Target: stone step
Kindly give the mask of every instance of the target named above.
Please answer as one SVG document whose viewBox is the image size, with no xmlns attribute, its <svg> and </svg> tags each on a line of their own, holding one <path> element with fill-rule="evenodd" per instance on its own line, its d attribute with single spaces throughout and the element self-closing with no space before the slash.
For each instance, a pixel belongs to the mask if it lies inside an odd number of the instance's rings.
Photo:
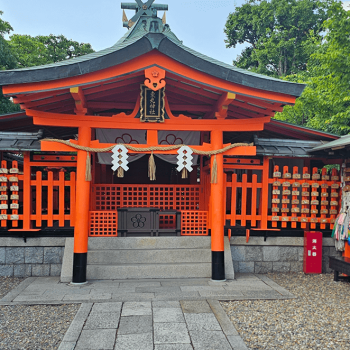
<svg viewBox="0 0 350 350">
<path fill-rule="evenodd" d="M 87 265 L 87 280 L 96 280 L 103 279 L 101 280 L 124 279 L 141 279 L 182 278 L 211 278 L 211 263 L 185 263 L 181 264 L 178 263 L 174 264 L 150 264 L 118 265 Z"/>
<path fill-rule="evenodd" d="M 197 278 L 211 278 L 211 242 L 210 237 L 90 237 L 89 241 L 87 275 L 87 279 L 104 279 L 108 280 L 117 279 L 128 279 Z M 74 243 L 73 238 L 67 238 L 63 260 L 61 279 L 62 282 L 70 282 L 72 279 L 73 267 L 73 247 Z M 227 279 L 234 279 L 234 273 L 229 240 L 225 237 L 225 270 Z"/>
<path fill-rule="evenodd" d="M 192 263 L 211 262 L 211 252 L 209 248 L 205 249 L 152 249 L 136 250 L 132 249 L 128 250 L 127 249 L 103 250 L 88 250 L 87 263 L 90 264 L 106 264 L 104 265 L 112 264 L 133 264 L 137 263 L 142 264 L 153 263 L 151 264 L 174 263 Z"/>
<path fill-rule="evenodd" d="M 211 243 L 211 238 L 208 236 L 193 237 L 183 236 L 177 237 L 90 237 L 88 243 L 88 250 L 117 249 L 135 250 L 140 249 L 174 249 L 178 248 L 189 249 L 210 249 Z"/>
</svg>

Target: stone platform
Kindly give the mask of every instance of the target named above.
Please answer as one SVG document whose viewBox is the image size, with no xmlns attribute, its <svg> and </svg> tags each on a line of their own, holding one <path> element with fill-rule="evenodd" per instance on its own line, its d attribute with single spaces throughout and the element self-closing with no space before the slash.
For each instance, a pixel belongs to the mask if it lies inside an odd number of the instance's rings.
<svg viewBox="0 0 350 350">
<path fill-rule="evenodd" d="M 95 350 L 99 349 L 124 350 L 206 350 L 211 349 L 244 350 L 248 349 L 220 305 L 219 300 L 292 299 L 293 295 L 264 275 L 244 274 L 237 274 L 235 280 L 224 282 L 214 282 L 207 278 L 190 279 L 128 280 L 97 280 L 78 286 L 60 283 L 58 277 L 29 277 L 0 300 L 0 305 L 35 305 L 81 303 L 81 307 L 61 343 L 59 350 Z"/>
</svg>

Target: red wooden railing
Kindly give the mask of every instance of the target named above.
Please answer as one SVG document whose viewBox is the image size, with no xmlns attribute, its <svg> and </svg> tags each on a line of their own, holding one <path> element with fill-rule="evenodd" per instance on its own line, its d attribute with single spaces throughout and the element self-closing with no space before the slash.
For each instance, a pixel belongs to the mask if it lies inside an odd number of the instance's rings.
<svg viewBox="0 0 350 350">
<path fill-rule="evenodd" d="M 13 230 L 22 230 L 40 229 L 44 227 L 53 227 L 56 221 L 59 227 L 64 227 L 67 220 L 70 226 L 74 226 L 75 216 L 75 191 L 76 181 L 75 172 L 68 174 L 69 179 L 64 178 L 67 176 L 65 172 L 58 172 L 58 178 L 54 180 L 54 175 L 52 171 L 47 172 L 47 179 L 43 179 L 43 172 L 38 171 L 34 174 L 19 172 L 17 161 L 13 161 L 10 168 L 5 160 L 1 162 L 0 177 L 1 185 L 0 189 L 1 209 L 0 219 L 1 223 L 1 227 L 7 227 Z"/>
<path fill-rule="evenodd" d="M 261 208 L 259 205 L 259 201 L 261 197 L 261 190 L 263 186 L 262 182 L 258 182 L 258 178 L 257 174 L 252 174 L 252 180 L 248 182 L 248 175 L 243 173 L 241 181 L 237 181 L 237 174 L 232 174 L 232 178 L 231 181 L 226 181 L 227 196 L 226 205 L 226 220 L 230 220 L 230 225 L 235 226 L 238 224 L 244 227 L 248 224 L 252 227 L 256 227 L 260 224 L 262 219 Z"/>
<path fill-rule="evenodd" d="M 332 228 L 339 210 L 341 202 L 341 192 L 339 175 L 337 169 L 332 170 L 331 176 L 327 175 L 327 170 L 323 168 L 320 174 L 318 168 L 313 168 L 311 172 L 305 166 L 300 174 L 298 167 L 293 167 L 290 174 L 288 166 L 284 166 L 281 173 L 279 166 L 274 166 L 273 177 L 267 179 L 270 195 L 263 200 L 264 180 L 264 170 L 258 182 L 259 175 L 243 173 L 239 180 L 237 174 L 233 173 L 230 179 L 226 181 L 226 220 L 230 221 L 230 226 L 250 227 L 260 229 L 270 228 L 274 229 L 283 228 L 315 229 L 319 227 L 321 229 Z"/>
<path fill-rule="evenodd" d="M 65 227 L 65 221 L 70 221 L 70 226 L 74 226 L 75 216 L 75 193 L 76 179 L 75 172 L 69 173 L 69 180 L 65 179 L 65 172 L 59 172 L 57 181 L 53 179 L 53 172 L 49 171 L 47 174 L 47 180 L 42 180 L 42 172 L 38 171 L 36 174 L 36 178 L 31 180 L 31 189 L 33 198 L 35 198 L 35 204 L 32 208 L 31 220 L 35 220 L 35 227 L 41 227 L 44 220 L 46 223 L 47 227 L 53 227 L 54 221 L 58 221 L 58 227 Z M 56 201 L 54 201 L 54 190 L 57 196 Z"/>
<path fill-rule="evenodd" d="M 249 227 L 263 230 L 280 228 L 321 229 L 332 228 L 340 207 L 341 199 L 340 177 L 337 170 L 333 169 L 331 175 L 327 175 L 326 168 L 320 174 L 317 168 L 310 169 L 284 166 L 281 172 L 278 166 L 274 167 L 272 176 L 269 176 L 268 159 L 261 164 L 225 164 L 226 176 L 225 220 L 229 220 L 231 226 Z M 63 227 L 68 222 L 73 228 L 75 220 L 75 191 L 76 181 L 75 172 L 68 173 L 60 172 L 56 175 L 50 171 L 45 174 L 39 170 L 33 175 L 29 162 L 24 162 L 23 172 L 19 170 L 17 162 L 8 163 L 2 160 L 0 171 L 0 227 L 16 230 L 28 230 L 54 226 Z M 103 228 L 104 224 L 111 226 L 116 218 L 113 212 L 122 207 L 154 207 L 163 210 L 175 209 L 182 212 L 183 235 L 206 235 L 210 226 L 210 209 L 212 204 L 210 198 L 210 172 L 204 169 L 200 185 L 144 185 L 92 184 L 91 209 L 93 216 L 95 236 L 104 231 L 109 235 L 116 235 L 116 228 L 109 230 Z M 174 218 L 166 217 L 161 220 L 161 225 L 171 225 L 175 222 Z"/>
</svg>

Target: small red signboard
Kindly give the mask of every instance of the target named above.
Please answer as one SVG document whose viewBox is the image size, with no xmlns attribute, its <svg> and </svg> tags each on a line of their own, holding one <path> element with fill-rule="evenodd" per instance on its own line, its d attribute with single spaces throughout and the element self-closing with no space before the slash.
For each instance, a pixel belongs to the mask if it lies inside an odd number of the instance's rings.
<svg viewBox="0 0 350 350">
<path fill-rule="evenodd" d="M 304 236 L 304 273 L 311 274 L 322 273 L 322 232 L 305 231 Z"/>
</svg>

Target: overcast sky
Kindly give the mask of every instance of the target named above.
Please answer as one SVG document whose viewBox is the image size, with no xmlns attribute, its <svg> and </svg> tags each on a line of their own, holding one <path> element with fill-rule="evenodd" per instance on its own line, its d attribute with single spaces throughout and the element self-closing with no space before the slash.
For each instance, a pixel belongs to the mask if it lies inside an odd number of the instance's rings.
<svg viewBox="0 0 350 350">
<path fill-rule="evenodd" d="M 62 34 L 68 38 L 81 42 L 90 43 L 96 51 L 112 46 L 127 30 L 122 25 L 121 0 L 102 0 L 98 1 L 86 0 L 62 0 L 58 1 L 42 0 L 0 0 L 0 10 L 4 12 L 3 19 L 11 24 L 14 29 L 14 33 L 23 34 L 28 34 L 32 36 L 53 34 L 58 35 Z M 167 22 L 172 30 L 185 45 L 204 54 L 230 64 L 240 53 L 243 47 L 227 49 L 225 45 L 224 25 L 230 12 L 234 12 L 235 7 L 243 4 L 244 0 L 159 0 L 154 3 L 168 4 Z M 126 11 L 128 18 L 132 18 L 134 11 Z M 162 17 L 164 12 L 159 12 L 157 16 Z M 125 2 L 134 2 L 134 0 L 128 0 Z"/>
</svg>

